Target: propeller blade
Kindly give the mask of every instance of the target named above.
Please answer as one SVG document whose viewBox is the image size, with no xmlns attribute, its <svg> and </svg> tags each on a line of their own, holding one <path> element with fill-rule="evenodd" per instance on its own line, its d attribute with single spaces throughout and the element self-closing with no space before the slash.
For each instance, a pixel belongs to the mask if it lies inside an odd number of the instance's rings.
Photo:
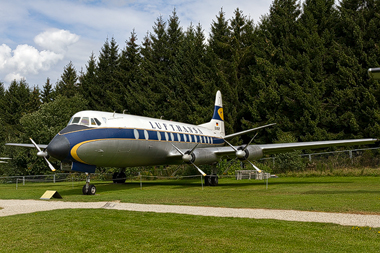
<svg viewBox="0 0 380 253">
<path fill-rule="evenodd" d="M 198 142 L 195 147 L 191 150 L 189 154 L 191 155 L 195 149 L 196 149 L 199 144 Z"/>
<path fill-rule="evenodd" d="M 53 172 L 56 171 L 56 170 L 52 164 L 50 163 L 46 157 L 44 157 L 44 158 L 47 163 L 49 167 Z"/>
<path fill-rule="evenodd" d="M 259 168 L 255 166 L 252 162 L 247 159 L 246 161 L 248 161 L 260 174 L 262 172 Z"/>
<path fill-rule="evenodd" d="M 173 144 L 172 145 L 181 155 L 185 155 L 182 151 Z"/>
<path fill-rule="evenodd" d="M 234 146 L 224 139 L 223 139 L 225 143 L 227 143 L 236 153 L 238 151 Z"/>
<path fill-rule="evenodd" d="M 197 168 L 198 171 L 204 176 L 208 175 L 205 173 L 197 166 L 192 162 L 190 163 L 196 168 Z"/>
<path fill-rule="evenodd" d="M 48 165 L 49 167 L 53 172 L 56 171 L 56 170 L 53 165 L 49 162 L 46 156 L 47 156 L 47 154 L 41 150 L 39 146 L 34 142 L 32 138 L 30 138 L 30 139 L 32 143 L 36 148 L 39 152 L 38 151 L 37 155 L 43 157 Z M 41 155 L 44 154 L 46 155 Z"/>
<path fill-rule="evenodd" d="M 30 139 L 32 143 L 36 148 L 40 153 L 41 151 L 41 150 L 38 145 L 34 142 L 32 138 L 30 138 Z"/>
<path fill-rule="evenodd" d="M 186 162 L 189 162 L 204 176 L 208 175 L 205 173 L 197 166 L 190 160 Z M 173 144 L 171 145 L 183 156 L 186 154 L 184 153 L 178 148 Z M 191 151 L 189 155 L 191 155 L 191 154 L 195 149 L 198 146 L 199 142 Z"/>
<path fill-rule="evenodd" d="M 245 147 L 244 147 L 243 151 L 245 151 L 247 148 L 252 142 L 258 134 L 257 132 L 255 135 Z"/>
</svg>

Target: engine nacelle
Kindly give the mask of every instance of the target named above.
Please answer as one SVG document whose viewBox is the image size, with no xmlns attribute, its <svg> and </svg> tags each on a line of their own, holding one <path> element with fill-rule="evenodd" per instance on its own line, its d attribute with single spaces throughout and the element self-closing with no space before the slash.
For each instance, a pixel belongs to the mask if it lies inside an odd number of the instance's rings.
<svg viewBox="0 0 380 253">
<path fill-rule="evenodd" d="M 246 153 L 244 159 L 253 160 L 257 160 L 263 157 L 263 152 L 261 148 L 255 145 L 249 145 L 244 152 Z M 241 147 L 241 149 L 237 151 L 240 151 L 242 149 Z"/>
<path fill-rule="evenodd" d="M 195 149 L 191 155 L 193 158 L 191 161 L 197 165 L 208 164 L 215 162 L 216 162 L 219 160 L 215 153 L 207 149 L 199 148 L 200 149 Z"/>
</svg>

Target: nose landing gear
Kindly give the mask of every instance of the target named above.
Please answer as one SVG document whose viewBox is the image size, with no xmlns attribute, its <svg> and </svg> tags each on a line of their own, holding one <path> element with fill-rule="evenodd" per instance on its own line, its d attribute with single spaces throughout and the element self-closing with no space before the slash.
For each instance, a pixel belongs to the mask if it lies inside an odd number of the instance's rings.
<svg viewBox="0 0 380 253">
<path fill-rule="evenodd" d="M 95 195 L 96 191 L 96 189 L 95 185 L 91 184 L 90 183 L 90 176 L 87 172 L 86 175 L 86 184 L 83 186 L 82 191 L 83 195 Z"/>
</svg>

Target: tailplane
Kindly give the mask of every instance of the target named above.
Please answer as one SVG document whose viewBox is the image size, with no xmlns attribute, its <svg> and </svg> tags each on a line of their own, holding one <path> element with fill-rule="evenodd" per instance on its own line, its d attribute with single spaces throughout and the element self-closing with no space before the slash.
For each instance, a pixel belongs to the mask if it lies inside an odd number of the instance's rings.
<svg viewBox="0 0 380 253">
<path fill-rule="evenodd" d="M 224 118 L 222 100 L 222 96 L 220 91 L 218 90 L 216 94 L 215 104 L 213 116 L 210 122 L 199 125 L 199 126 L 204 127 L 213 131 L 216 132 L 220 133 L 220 135 L 224 137 L 225 135 Z"/>
</svg>

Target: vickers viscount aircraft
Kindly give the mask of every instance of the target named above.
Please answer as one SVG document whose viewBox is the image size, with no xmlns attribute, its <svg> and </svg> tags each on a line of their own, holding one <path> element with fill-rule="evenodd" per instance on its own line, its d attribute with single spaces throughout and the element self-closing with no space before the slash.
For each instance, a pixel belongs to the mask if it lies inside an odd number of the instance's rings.
<svg viewBox="0 0 380 253">
<path fill-rule="evenodd" d="M 267 154 L 272 154 L 293 151 L 297 149 L 311 149 L 335 146 L 373 144 L 378 139 L 360 139 L 325 141 L 293 143 L 250 145 L 253 139 L 247 145 L 234 146 L 229 143 L 227 139 L 270 126 L 275 124 L 267 125 L 232 134 L 225 135 L 223 108 L 221 91 L 217 91 L 216 96 L 214 111 L 211 121 L 200 125 L 196 125 L 146 117 L 97 111 L 82 111 L 75 114 L 70 120 L 67 126 L 54 137 L 48 145 L 36 144 L 31 138 L 32 144 L 7 143 L 6 145 L 29 147 L 36 147 L 38 151 L 37 155 L 44 158 L 52 171 L 56 170 L 47 158 L 52 157 L 61 161 L 61 169 L 67 168 L 73 171 L 85 172 L 87 176 L 86 183 L 83 189 L 83 194 L 95 195 L 96 189 L 90 182 L 90 173 L 94 173 L 97 166 L 104 167 L 117 167 L 122 168 L 129 167 L 187 163 L 192 165 L 204 176 L 207 185 L 218 185 L 218 175 L 206 175 L 197 165 L 217 163 L 223 156 L 233 156 L 240 160 L 249 162 L 257 171 L 262 172 L 249 160 L 256 160 Z"/>
</svg>

